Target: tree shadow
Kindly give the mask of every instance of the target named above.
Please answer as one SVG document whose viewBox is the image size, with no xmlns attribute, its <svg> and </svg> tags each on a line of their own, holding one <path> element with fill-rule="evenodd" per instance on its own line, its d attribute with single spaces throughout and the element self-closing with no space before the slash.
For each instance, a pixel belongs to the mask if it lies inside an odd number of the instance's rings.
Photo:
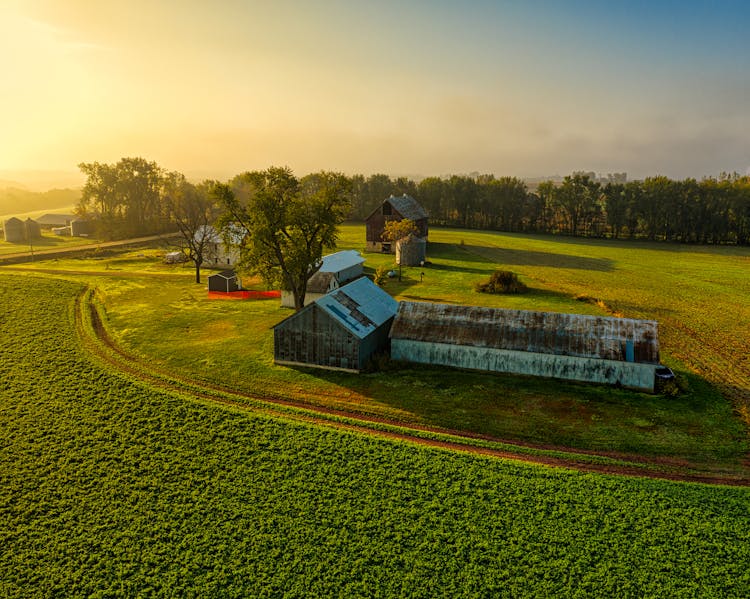
<svg viewBox="0 0 750 599">
<path fill-rule="evenodd" d="M 614 260 L 602 258 L 595 258 L 577 255 L 508 248 L 502 248 L 479 246 L 466 246 L 468 251 L 473 252 L 482 257 L 497 264 L 520 266 L 539 266 L 566 269 L 586 270 L 604 272 L 614 272 Z"/>
</svg>

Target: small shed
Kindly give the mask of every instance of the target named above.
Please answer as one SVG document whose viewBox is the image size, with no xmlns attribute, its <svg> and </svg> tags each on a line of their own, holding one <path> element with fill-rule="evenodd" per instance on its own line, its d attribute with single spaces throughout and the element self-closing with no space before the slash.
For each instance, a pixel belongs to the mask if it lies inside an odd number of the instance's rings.
<svg viewBox="0 0 750 599">
<path fill-rule="evenodd" d="M 396 242 L 396 263 L 403 266 L 417 266 L 423 263 L 426 258 L 426 240 L 413 235 L 410 235 Z"/>
<path fill-rule="evenodd" d="M 3 227 L 4 231 L 4 238 L 6 242 L 15 243 L 19 243 L 25 241 L 26 236 L 25 233 L 25 226 L 23 221 L 15 217 L 12 217 L 4 221 Z"/>
<path fill-rule="evenodd" d="M 329 255 L 323 256 L 320 272 L 331 273 L 334 277 L 340 286 L 363 275 L 363 265 L 365 260 L 357 250 L 343 250 Z"/>
<path fill-rule="evenodd" d="M 368 251 L 380 251 L 392 254 L 393 249 L 390 243 L 381 239 L 386 223 L 393 220 L 398 221 L 408 219 L 414 222 L 418 230 L 417 236 L 424 239 L 428 238 L 428 214 L 420 204 L 410 196 L 405 195 L 401 196 L 392 196 L 387 199 L 365 219 L 366 227 L 366 246 Z"/>
<path fill-rule="evenodd" d="M 362 370 L 373 355 L 387 349 L 389 328 L 398 308 L 398 302 L 367 278 L 362 277 L 318 299 L 278 324 L 274 328 L 274 362 L 283 365 L 295 365 L 358 372 Z"/>
<path fill-rule="evenodd" d="M 235 292 L 241 290 L 241 282 L 234 270 L 225 270 L 208 277 L 208 288 L 209 292 L 221 292 L 226 293 Z"/>
<path fill-rule="evenodd" d="M 305 297 L 304 306 L 308 305 L 330 292 L 336 289 L 340 286 L 333 273 L 318 271 L 308 280 Z M 281 307 L 295 308 L 294 297 L 291 291 L 281 290 Z"/>
<path fill-rule="evenodd" d="M 545 312 L 497 309 L 471 306 L 402 302 L 390 332 L 392 357 L 398 360 L 468 369 L 519 374 L 609 384 L 652 392 L 655 385 L 655 371 L 659 363 L 659 351 L 657 323 L 652 321 Z"/>
<path fill-rule="evenodd" d="M 94 231 L 93 223 L 89 220 L 84 218 L 77 218 L 70 221 L 71 236 L 78 237 L 91 235 Z"/>
</svg>

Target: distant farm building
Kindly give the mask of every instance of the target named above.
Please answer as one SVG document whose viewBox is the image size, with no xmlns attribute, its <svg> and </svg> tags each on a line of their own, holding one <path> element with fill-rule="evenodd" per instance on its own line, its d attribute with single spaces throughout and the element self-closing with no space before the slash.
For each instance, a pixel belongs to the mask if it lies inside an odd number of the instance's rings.
<svg viewBox="0 0 750 599">
<path fill-rule="evenodd" d="M 242 240 L 242 234 L 238 231 L 232 231 L 230 235 L 230 241 L 229 245 L 226 244 L 222 233 L 209 224 L 198 228 L 194 235 L 195 240 L 204 242 L 203 263 L 204 266 L 213 267 L 220 267 L 233 266 L 238 262 L 240 255 L 239 250 L 239 246 Z"/>
<path fill-rule="evenodd" d="M 46 228 L 50 229 L 54 227 L 66 227 L 70 225 L 71 221 L 75 219 L 76 215 L 66 214 L 46 214 L 36 219 L 36 220 L 42 228 Z"/>
<path fill-rule="evenodd" d="M 226 293 L 235 292 L 241 290 L 241 283 L 235 271 L 231 270 L 226 270 L 212 275 L 208 277 L 208 288 L 209 292 L 219 292 Z"/>
<path fill-rule="evenodd" d="M 3 227 L 5 241 L 13 243 L 22 243 L 41 239 L 41 229 L 39 225 L 35 220 L 28 218 L 24 222 L 14 216 L 4 222 Z"/>
<path fill-rule="evenodd" d="M 362 277 L 318 299 L 274 327 L 274 360 L 276 364 L 309 366 L 330 369 L 358 372 L 362 370 L 373 355 L 386 350 L 388 342 L 388 331 L 398 308 L 398 303 L 366 277 Z"/>
<path fill-rule="evenodd" d="M 93 222 L 87 219 L 83 218 L 74 218 L 70 223 L 71 235 L 75 237 L 85 237 L 90 235 L 94 233 L 94 226 Z"/>
<path fill-rule="evenodd" d="M 402 302 L 390 332 L 392 359 L 467 369 L 519 374 L 616 385 L 639 390 L 653 392 L 655 384 L 655 371 L 659 364 L 657 322 L 639 320 L 569 314 L 497 309 L 471 306 Z"/>
<path fill-rule="evenodd" d="M 305 306 L 346 283 L 363 275 L 363 266 L 365 259 L 355 250 L 344 250 L 323 257 L 321 267 L 311 278 L 308 282 L 305 298 Z M 294 308 L 294 297 L 290 291 L 282 290 L 281 297 L 281 306 Z"/>
<path fill-rule="evenodd" d="M 426 239 L 410 235 L 397 241 L 395 245 L 396 263 L 402 266 L 417 266 L 424 263 L 426 259 Z"/>
<path fill-rule="evenodd" d="M 399 221 L 408 219 L 414 222 L 418 230 L 417 237 L 425 239 L 428 237 L 428 215 L 422 206 L 411 196 L 404 195 L 397 197 L 392 196 L 387 199 L 366 218 L 366 248 L 370 251 L 380 251 L 390 253 L 393 249 L 391 243 L 382 239 L 385 225 L 388 221 Z"/>
<path fill-rule="evenodd" d="M 25 241 L 25 225 L 19 218 L 12 217 L 4 221 L 3 225 L 4 233 L 4 238 L 6 242 L 15 243 L 19 243 Z"/>
</svg>

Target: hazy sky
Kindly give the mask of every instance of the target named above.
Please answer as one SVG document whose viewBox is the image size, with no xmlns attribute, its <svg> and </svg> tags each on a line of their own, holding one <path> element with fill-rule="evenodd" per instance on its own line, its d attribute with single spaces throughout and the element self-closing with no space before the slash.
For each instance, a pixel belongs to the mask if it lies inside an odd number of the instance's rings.
<svg viewBox="0 0 750 599">
<path fill-rule="evenodd" d="M 114 162 L 124 156 L 141 156 L 193 177 L 228 177 L 244 170 L 287 164 L 299 174 L 322 169 L 353 172 L 427 175 L 476 171 L 525 176 L 567 174 L 573 170 L 627 171 L 631 178 L 661 173 L 674 177 L 717 175 L 721 170 L 746 172 L 750 166 L 750 2 L 506 1 L 314 0 L 310 1 L 196 0 L 0 0 L 0 173 L 20 169 L 76 170 L 80 161 Z"/>
</svg>

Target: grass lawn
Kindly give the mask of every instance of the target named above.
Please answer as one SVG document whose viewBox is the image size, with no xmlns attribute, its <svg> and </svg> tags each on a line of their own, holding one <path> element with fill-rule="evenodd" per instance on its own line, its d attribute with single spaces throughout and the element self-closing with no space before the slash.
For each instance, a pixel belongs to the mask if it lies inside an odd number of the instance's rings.
<svg viewBox="0 0 750 599">
<path fill-rule="evenodd" d="M 7 598 L 145 596 L 216 597 L 559 597 L 749 596 L 750 592 L 750 489 L 588 474 L 462 454 L 271 417 L 252 410 L 200 402 L 185 395 L 165 392 L 102 366 L 83 350 L 73 325 L 74 300 L 90 277 L 68 281 L 0 269 L 0 478 L 0 596 Z M 154 336 L 174 329 L 157 327 L 150 305 L 158 296 L 145 275 L 142 283 L 112 279 L 109 298 L 120 326 L 127 320 L 121 306 L 134 303 L 133 286 L 139 284 L 146 308 L 143 317 L 128 313 L 136 328 L 150 324 Z M 252 305 L 247 302 L 203 302 L 188 284 L 180 297 L 176 285 L 168 291 L 174 305 L 215 324 Z M 186 339 L 198 339 L 206 332 L 186 317 Z"/>
<path fill-rule="evenodd" d="M 58 236 L 44 230 L 41 239 L 34 240 L 32 247 L 27 243 L 9 243 L 0 237 L 0 256 L 21 253 L 26 253 L 32 251 L 39 251 L 57 249 L 63 249 L 67 247 L 87 245 L 97 243 L 97 240 L 86 238 L 63 236 Z"/>
<path fill-rule="evenodd" d="M 750 385 L 747 357 L 750 334 L 750 284 L 746 273 L 750 258 L 748 249 L 668 246 L 662 244 L 620 243 L 440 229 L 432 231 L 428 251 L 429 267 L 404 269 L 402 282 L 391 278 L 385 287 L 395 298 L 593 314 L 621 313 L 628 317 L 659 319 L 663 361 L 674 367 L 687 384 L 687 392 L 673 399 L 602 387 L 528 378 L 418 367 L 361 375 L 279 367 L 272 365 L 272 327 L 292 312 L 278 307 L 278 300 L 236 302 L 207 300 L 204 286 L 192 283 L 192 267 L 162 265 L 159 251 L 137 249 L 89 260 L 60 260 L 37 266 L 86 273 L 75 277 L 93 281 L 106 308 L 111 332 L 123 346 L 153 363 L 207 382 L 216 382 L 246 391 L 299 399 L 316 404 L 395 418 L 411 423 L 465 430 L 506 439 L 594 450 L 634 453 L 687 460 L 699 468 L 741 472 L 748 447 L 746 429 L 737 414 L 746 408 Z M 500 267 L 516 271 L 530 288 L 528 295 L 494 296 L 473 292 L 473 283 Z M 340 248 L 364 249 L 364 227 L 344 226 Z M 367 270 L 393 263 L 393 256 L 365 253 Z M 722 384 L 727 399 L 709 381 Z"/>
</svg>

